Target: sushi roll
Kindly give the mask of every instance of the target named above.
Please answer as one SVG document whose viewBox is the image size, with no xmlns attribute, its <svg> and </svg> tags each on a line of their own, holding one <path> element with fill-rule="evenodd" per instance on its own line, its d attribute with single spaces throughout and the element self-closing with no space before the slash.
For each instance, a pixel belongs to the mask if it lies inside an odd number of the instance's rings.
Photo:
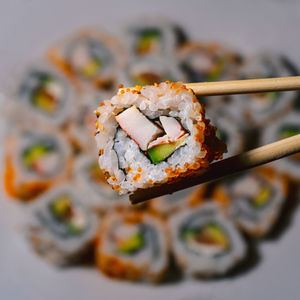
<svg viewBox="0 0 300 300">
<path fill-rule="evenodd" d="M 240 261 L 244 258 L 246 250 L 244 241 L 235 227 L 216 204 L 211 201 L 202 205 L 184 210 L 172 216 L 168 221 L 171 233 L 173 251 L 177 262 L 184 270 L 189 275 L 200 276 L 204 277 L 215 276 L 224 274 L 234 267 Z"/>
<path fill-rule="evenodd" d="M 95 29 L 86 29 L 79 32 L 62 41 L 49 49 L 48 53 L 48 57 L 51 62 L 68 76 L 77 88 L 84 90 L 93 86 L 104 90 L 111 85 L 114 80 L 118 70 L 122 65 L 125 58 L 122 49 L 117 40 L 103 32 Z"/>
<path fill-rule="evenodd" d="M 263 145 L 271 143 L 284 138 L 290 137 L 297 134 L 300 134 L 300 111 L 295 111 L 288 114 L 284 117 L 265 128 L 263 131 L 260 142 Z M 277 160 L 274 164 L 274 166 L 278 171 L 287 175 L 293 180 L 300 181 L 300 154 L 297 153 L 290 156 Z"/>
<path fill-rule="evenodd" d="M 235 79 L 237 70 L 241 60 L 240 56 L 228 49 L 217 44 L 209 43 L 202 43 L 190 42 L 185 44 L 178 50 L 177 57 L 181 70 L 187 75 L 187 82 L 201 82 L 218 81 Z M 218 109 L 222 109 L 223 106 L 227 104 L 227 96 L 211 96 L 209 97 L 203 97 L 199 98 L 199 101 L 205 104 L 208 112 Z"/>
<path fill-rule="evenodd" d="M 270 168 L 258 168 L 254 170 L 245 172 L 240 175 L 227 180 L 214 191 L 213 199 L 219 202 L 227 205 L 228 212 L 233 220 L 242 230 L 251 235 L 257 237 L 261 237 L 266 235 L 270 231 L 278 216 L 281 208 L 287 196 L 288 188 L 286 179 Z"/>
<path fill-rule="evenodd" d="M 151 18 L 147 17 L 142 19 L 137 20 L 128 25 L 122 34 L 125 46 L 129 56 L 132 57 L 143 57 L 151 55 L 156 55 L 165 56 L 174 55 L 176 48 L 186 40 L 186 36 L 182 29 L 175 25 L 165 19 L 159 18 Z"/>
<path fill-rule="evenodd" d="M 166 82 L 152 86 L 140 87 L 130 91 L 122 91 L 110 100 L 106 100 L 96 109 L 97 120 L 96 140 L 99 151 L 99 164 L 104 174 L 108 179 L 108 183 L 122 194 L 132 192 L 139 188 L 145 188 L 167 182 L 173 182 L 180 177 L 191 175 L 195 170 L 208 168 L 210 161 L 222 157 L 222 153 L 226 151 L 226 146 L 214 136 L 216 128 L 210 125 L 208 120 L 206 120 L 204 110 L 191 90 L 187 90 L 182 83 L 172 83 Z"/>
<path fill-rule="evenodd" d="M 70 155 L 71 155 L 70 149 L 63 136 L 57 132 L 53 132 L 48 130 L 26 129 L 22 129 L 10 136 L 6 142 L 5 155 L 4 185 L 7 193 L 11 197 L 26 201 L 32 199 L 48 189 L 53 185 L 58 183 L 64 180 L 68 177 L 72 163 Z"/>
<path fill-rule="evenodd" d="M 82 195 L 81 191 L 75 188 L 73 184 L 65 184 L 52 189 L 40 197 L 30 204 L 28 216 L 29 222 L 26 226 L 26 237 L 37 254 L 44 258 L 47 261 L 58 266 L 63 266 L 71 264 L 80 260 L 85 252 L 90 249 L 98 231 L 99 221 L 95 213 L 91 212 L 85 202 L 85 196 Z"/>
<path fill-rule="evenodd" d="M 28 124 L 34 122 L 37 124 L 44 124 L 44 127 L 49 126 L 61 126 L 70 120 L 73 112 L 73 107 L 76 107 L 76 97 L 73 88 L 65 77 L 50 65 L 44 62 L 40 62 L 30 67 L 19 77 L 17 84 L 12 91 L 11 96 L 13 103 L 11 111 L 11 118 L 17 119 L 18 123 Z"/>
<path fill-rule="evenodd" d="M 75 177 L 77 186 L 83 191 L 84 191 L 87 196 L 86 202 L 92 207 L 96 210 L 102 212 L 110 208 L 115 207 L 128 207 L 128 201 L 121 196 L 119 196 L 117 192 L 111 189 L 111 188 L 107 183 L 103 174 L 99 167 L 97 160 L 97 155 L 94 159 L 91 155 L 82 155 L 76 159 L 75 164 Z"/>
<path fill-rule="evenodd" d="M 186 81 L 186 76 L 180 69 L 177 64 L 177 62 L 169 58 L 165 58 L 158 56 L 151 56 L 144 58 L 137 58 L 130 61 L 129 63 L 120 74 L 119 81 L 126 87 L 134 86 L 139 85 L 151 85 L 157 82 L 162 82 L 167 80 L 172 81 Z"/>
<path fill-rule="evenodd" d="M 241 61 L 241 57 L 229 50 L 216 44 L 210 44 L 198 43 L 190 42 L 181 47 L 178 52 L 178 58 L 182 69 L 187 73 L 189 82 L 202 82 L 215 81 L 228 80 L 233 79 L 236 73 L 238 67 Z"/>
<path fill-rule="evenodd" d="M 254 125 L 260 127 L 265 126 L 266 122 L 270 122 L 282 117 L 282 115 L 287 113 L 292 107 L 297 95 L 297 91 L 288 91 L 286 92 L 276 92 L 236 95 L 232 96 L 233 103 L 231 107 L 228 107 L 228 113 L 234 117 L 252 127 Z M 246 58 L 238 73 L 238 79 L 245 79 L 262 78 L 292 76 L 295 75 L 286 63 L 286 61 L 279 55 L 268 53 L 264 53 Z"/>
<path fill-rule="evenodd" d="M 154 282 L 162 280 L 168 265 L 169 246 L 165 223 L 160 219 L 147 213 L 127 211 L 127 212 L 116 211 L 109 214 L 105 217 L 101 226 L 101 230 L 96 248 L 96 254 L 97 266 L 102 272 L 110 277 L 121 279 L 134 280 L 140 280 Z"/>
</svg>

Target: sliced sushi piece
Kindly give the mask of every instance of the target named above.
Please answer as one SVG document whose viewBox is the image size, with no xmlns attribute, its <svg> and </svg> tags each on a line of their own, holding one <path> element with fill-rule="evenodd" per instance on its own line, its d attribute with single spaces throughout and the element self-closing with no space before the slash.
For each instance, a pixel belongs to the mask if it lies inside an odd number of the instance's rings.
<svg viewBox="0 0 300 300">
<path fill-rule="evenodd" d="M 52 186 L 66 179 L 69 175 L 70 169 L 72 162 L 70 149 L 63 136 L 57 132 L 53 132 L 48 130 L 26 129 L 21 129 L 17 132 L 8 138 L 6 143 L 5 154 L 4 187 L 7 193 L 11 197 L 26 201 L 32 199 Z"/>
<path fill-rule="evenodd" d="M 99 151 L 99 164 L 110 185 L 122 194 L 135 191 L 136 189 L 148 187 L 165 182 L 174 181 L 177 177 L 190 175 L 196 169 L 208 167 L 210 161 L 222 157 L 222 153 L 226 150 L 226 146 L 216 138 L 215 133 L 216 128 L 210 125 L 209 121 L 205 119 L 204 110 L 191 90 L 187 90 L 182 83 L 171 83 L 167 82 L 152 86 L 138 87 L 131 91 L 125 91 L 100 104 L 96 112 L 98 119 L 96 126 L 96 139 Z"/>
<path fill-rule="evenodd" d="M 122 34 L 126 48 L 130 57 L 143 57 L 151 55 L 164 55 L 166 56 L 173 55 L 177 47 L 184 42 L 186 38 L 184 33 L 177 25 L 173 24 L 165 19 L 159 18 L 151 18 L 147 17 L 142 19 L 134 21 L 126 27 Z"/>
<path fill-rule="evenodd" d="M 276 92 L 236 95 L 232 96 L 233 103 L 232 103 L 231 107 L 227 107 L 228 113 L 238 120 L 252 127 L 255 126 L 264 127 L 266 123 L 280 118 L 292 108 L 294 101 L 298 94 L 296 91 L 289 91 L 287 92 Z M 260 53 L 246 59 L 240 69 L 237 76 L 240 79 L 267 78 L 274 77 L 294 76 L 294 74 L 281 56 L 271 53 Z"/>
<path fill-rule="evenodd" d="M 260 140 L 260 144 L 263 145 L 274 142 L 281 139 L 293 136 L 293 135 L 300 134 L 300 112 L 294 111 L 281 118 L 281 119 L 275 122 L 264 129 Z M 295 154 L 278 160 L 274 164 L 274 166 L 278 171 L 287 175 L 293 180 L 300 181 L 300 157 L 299 152 Z"/>
<path fill-rule="evenodd" d="M 24 123 L 29 120 L 36 123 L 40 122 L 44 127 L 49 126 L 60 126 L 66 124 L 70 119 L 74 111 L 74 107 L 78 104 L 73 88 L 65 77 L 50 65 L 44 62 L 39 62 L 27 68 L 25 72 L 21 75 L 12 91 L 11 95 L 12 101 L 11 118 L 17 119 L 18 123 Z"/>
<path fill-rule="evenodd" d="M 103 88 L 108 85 L 113 81 L 118 70 L 122 65 L 125 58 L 122 49 L 117 40 L 103 32 L 96 29 L 86 29 L 76 33 L 73 35 L 50 48 L 48 55 L 51 62 L 61 70 L 70 78 L 77 88 L 84 89 L 92 85 L 93 86 L 99 88 Z"/>
<path fill-rule="evenodd" d="M 215 43 L 210 43 L 188 42 L 179 49 L 177 53 L 177 57 L 180 67 L 187 77 L 188 82 L 204 82 L 217 81 L 232 80 L 236 79 L 237 70 L 242 60 L 241 56 L 225 47 Z M 228 105 L 227 96 L 211 96 L 209 97 L 201 97 L 199 101 L 205 103 L 208 112 L 213 111 L 216 109 L 222 109 L 223 107 Z"/>
<path fill-rule="evenodd" d="M 214 191 L 214 200 L 222 203 L 226 203 L 228 211 L 232 219 L 242 230 L 251 235 L 258 237 L 262 237 L 268 233 L 279 216 L 280 210 L 287 196 L 287 190 L 288 186 L 285 178 L 277 173 L 272 168 L 259 168 L 252 171 L 246 172 L 240 175 L 227 180 Z"/>
<path fill-rule="evenodd" d="M 187 73 L 190 82 L 203 82 L 213 81 L 228 80 L 233 79 L 236 73 L 238 67 L 241 61 L 240 56 L 229 50 L 217 44 L 209 44 L 189 42 L 179 49 L 178 54 L 178 58 L 183 69 Z"/>
<path fill-rule="evenodd" d="M 26 226 L 26 236 L 36 253 L 52 264 L 62 266 L 70 264 L 81 259 L 82 255 L 89 249 L 90 249 L 98 231 L 99 221 L 97 216 L 89 208 L 85 202 L 85 195 L 72 184 L 65 184 L 52 189 L 40 197 L 30 204 L 28 218 L 29 222 Z"/>
<path fill-rule="evenodd" d="M 171 233 L 173 250 L 176 259 L 178 263 L 188 275 L 193 275 L 206 277 L 220 275 L 224 274 L 234 267 L 244 258 L 246 250 L 244 241 L 239 233 L 229 219 L 225 217 L 218 205 L 212 202 L 209 202 L 202 205 L 184 210 L 172 216 L 168 221 Z"/>
<path fill-rule="evenodd" d="M 156 282 L 162 280 L 168 265 L 169 247 L 168 240 L 168 236 L 164 222 L 159 218 L 147 213 L 127 211 L 118 211 L 108 214 L 104 219 L 96 248 L 97 267 L 105 274 L 114 278 L 132 280 L 142 280 Z"/>
<path fill-rule="evenodd" d="M 165 58 L 160 56 L 149 56 L 144 58 L 136 58 L 129 61 L 129 62 L 121 72 L 119 77 L 119 81 L 123 83 L 125 87 L 139 85 L 150 85 L 168 80 L 171 81 L 186 81 L 186 77 L 184 73 L 180 69 L 176 61 L 169 57 Z"/>
<path fill-rule="evenodd" d="M 94 159 L 91 155 L 81 155 L 76 159 L 75 164 L 75 178 L 77 186 L 84 192 L 87 197 L 86 202 L 95 210 L 100 212 L 104 212 L 108 209 L 114 207 L 128 207 L 129 204 L 124 197 L 118 195 L 116 191 L 112 190 L 110 186 L 108 185 L 102 172 L 97 161 L 97 155 Z"/>
</svg>

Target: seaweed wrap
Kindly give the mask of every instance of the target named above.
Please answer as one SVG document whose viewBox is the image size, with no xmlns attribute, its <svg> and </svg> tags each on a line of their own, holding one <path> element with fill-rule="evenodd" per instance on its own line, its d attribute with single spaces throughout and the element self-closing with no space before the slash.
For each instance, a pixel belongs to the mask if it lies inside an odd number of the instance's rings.
<svg viewBox="0 0 300 300">
<path fill-rule="evenodd" d="M 174 181 L 180 177 L 191 175 L 195 170 L 208 168 L 211 161 L 222 157 L 222 153 L 226 151 L 226 147 L 215 135 L 216 128 L 211 126 L 205 115 L 204 109 L 197 100 L 193 92 L 189 90 L 181 83 L 173 83 L 165 82 L 153 86 L 137 87 L 132 90 L 121 90 L 119 94 L 101 103 L 95 113 L 98 118 L 96 125 L 96 140 L 99 152 L 99 165 L 111 186 L 122 194 L 134 191 L 139 188 L 146 188 L 158 184 Z"/>
<path fill-rule="evenodd" d="M 127 211 L 116 211 L 109 214 L 105 217 L 101 226 L 101 230 L 96 248 L 96 256 L 98 268 L 105 274 L 114 278 L 155 282 L 162 280 L 168 265 L 169 247 L 167 234 L 165 224 L 161 219 L 148 213 Z"/>
</svg>

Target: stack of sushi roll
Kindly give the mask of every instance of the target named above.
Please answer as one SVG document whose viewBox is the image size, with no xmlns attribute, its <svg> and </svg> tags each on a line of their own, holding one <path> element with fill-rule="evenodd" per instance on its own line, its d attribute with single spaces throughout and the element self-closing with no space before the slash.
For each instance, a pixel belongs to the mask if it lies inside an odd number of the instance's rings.
<svg viewBox="0 0 300 300">
<path fill-rule="evenodd" d="M 172 240 L 172 247 L 177 262 L 184 270 L 187 274 L 192 275 L 205 277 L 222 275 L 227 272 L 246 256 L 246 246 L 240 234 L 233 224 L 223 213 L 216 203 L 211 201 L 198 206 L 189 208 L 171 216 L 169 222 Z"/>
<path fill-rule="evenodd" d="M 264 145 L 265 144 L 271 143 L 284 138 L 290 137 L 297 134 L 300 134 L 300 111 L 295 111 L 289 113 L 278 121 L 272 124 L 264 129 L 261 138 L 260 143 Z M 287 175 L 293 180 L 300 181 L 300 156 L 298 152 L 296 154 L 283 158 L 275 162 L 274 166 L 278 171 Z"/>
<path fill-rule="evenodd" d="M 278 173 L 272 168 L 261 167 L 254 170 L 245 172 L 241 175 L 233 177 L 224 181 L 221 185 L 216 188 L 213 199 L 223 205 L 232 219 L 242 230 L 251 235 L 257 237 L 261 237 L 266 235 L 271 230 L 273 225 L 276 221 L 280 213 L 280 210 L 287 197 L 288 185 L 286 178 Z"/>
<path fill-rule="evenodd" d="M 156 282 L 162 280 L 168 266 L 169 246 L 168 236 L 166 230 L 166 225 L 159 217 L 143 212 L 135 212 L 129 211 L 121 213 L 116 211 L 107 215 L 102 224 L 101 231 L 96 249 L 96 254 L 97 264 L 100 270 L 109 276 L 114 278 L 134 280 L 143 280 Z"/>
<path fill-rule="evenodd" d="M 26 235 L 36 253 L 51 263 L 60 266 L 67 265 L 73 263 L 91 247 L 98 231 L 99 220 L 95 213 L 92 212 L 85 202 L 85 196 L 71 184 L 66 184 L 54 188 L 37 199 L 28 207 L 30 216 L 30 219 L 26 229 Z"/>
<path fill-rule="evenodd" d="M 15 120 L 20 124 L 29 125 L 35 123 L 39 126 L 61 126 L 69 122 L 74 112 L 73 108 L 77 105 L 76 97 L 73 88 L 65 77 L 50 65 L 45 62 L 41 62 L 29 67 L 26 70 L 18 80 L 16 86 L 10 96 L 13 101 L 13 105 L 11 108 L 11 118 Z"/>
<path fill-rule="evenodd" d="M 210 125 L 208 120 L 206 120 L 204 110 L 192 91 L 187 89 L 182 83 L 172 83 L 167 82 L 141 88 L 137 86 L 135 90 L 121 92 L 110 100 L 104 101 L 98 108 L 96 112 L 98 119 L 96 126 L 96 139 L 99 151 L 99 165 L 112 187 L 122 194 L 135 191 L 139 188 L 146 188 L 161 183 L 174 181 L 179 178 L 192 174 L 196 169 L 207 168 L 210 162 L 215 159 L 221 158 L 226 149 L 226 145 L 216 138 L 215 133 L 216 128 Z"/>
<path fill-rule="evenodd" d="M 82 155 L 77 158 L 75 162 L 75 177 L 77 186 L 87 195 L 86 202 L 91 206 L 97 211 L 102 212 L 106 212 L 109 208 L 116 207 L 125 207 L 129 206 L 128 200 L 121 196 L 119 196 L 117 192 L 111 189 L 111 188 L 107 183 L 103 174 L 100 169 L 97 161 L 97 157 L 93 158 L 89 155 Z"/>
<path fill-rule="evenodd" d="M 232 96 L 233 102 L 229 112 L 231 115 L 249 126 L 257 126 L 262 127 L 280 117 L 290 111 L 297 96 L 297 92 L 293 91 L 289 91 L 287 92 L 276 92 L 236 95 Z M 297 75 L 294 68 L 291 68 L 290 64 L 280 55 L 269 53 L 260 53 L 250 57 L 246 58 L 243 63 L 238 72 L 237 79 L 245 79 L 262 78 L 279 77 L 292 76 Z"/>
<path fill-rule="evenodd" d="M 70 147 L 66 142 L 64 137 L 57 132 L 46 130 L 42 130 L 31 128 L 23 128 L 18 130 L 15 134 L 9 136 L 6 142 L 5 167 L 4 183 L 7 194 L 12 197 L 26 201 L 32 199 L 52 186 L 66 179 L 69 174 L 72 162 L 70 155 Z"/>
</svg>

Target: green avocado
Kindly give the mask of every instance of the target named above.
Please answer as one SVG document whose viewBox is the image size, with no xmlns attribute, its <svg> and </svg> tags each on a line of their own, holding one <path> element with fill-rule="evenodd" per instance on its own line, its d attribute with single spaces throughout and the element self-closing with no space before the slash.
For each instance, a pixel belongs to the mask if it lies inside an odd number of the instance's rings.
<svg viewBox="0 0 300 300">
<path fill-rule="evenodd" d="M 255 207 L 259 207 L 263 205 L 267 202 L 270 197 L 270 189 L 266 187 L 262 189 L 261 190 L 257 196 L 257 197 L 253 199 L 253 204 Z"/>
<path fill-rule="evenodd" d="M 143 247 L 144 243 L 144 236 L 141 234 L 136 234 L 130 238 L 125 242 L 120 245 L 119 248 L 120 251 L 125 254 L 132 254 L 136 252 Z"/>
<path fill-rule="evenodd" d="M 52 203 L 50 207 L 52 212 L 54 216 L 59 218 L 64 219 L 68 216 L 71 209 L 72 205 L 70 198 L 66 195 L 61 195 L 57 200 Z"/>
<path fill-rule="evenodd" d="M 161 162 L 167 158 L 178 148 L 184 144 L 186 137 L 186 135 L 185 135 L 175 142 L 167 143 L 156 146 L 147 150 L 147 152 L 152 162 L 152 163 L 157 164 Z"/>
<path fill-rule="evenodd" d="M 38 158 L 46 154 L 48 151 L 47 147 L 41 144 L 35 144 L 30 148 L 25 151 L 23 155 L 23 160 L 26 166 L 30 165 Z"/>
</svg>

